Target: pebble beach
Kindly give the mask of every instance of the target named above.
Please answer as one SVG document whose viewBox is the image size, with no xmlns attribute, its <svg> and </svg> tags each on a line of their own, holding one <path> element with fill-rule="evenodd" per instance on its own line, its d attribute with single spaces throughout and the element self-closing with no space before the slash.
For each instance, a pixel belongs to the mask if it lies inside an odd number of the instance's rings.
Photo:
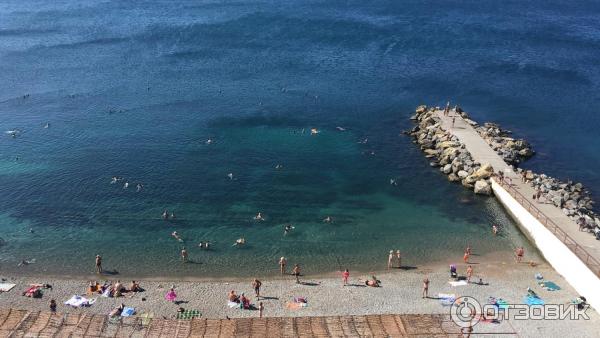
<svg viewBox="0 0 600 338">
<path fill-rule="evenodd" d="M 479 256 L 475 253 L 470 262 L 474 269 L 472 282 L 477 282 L 481 278 L 486 285 L 471 284 L 455 287 L 451 286 L 447 265 L 442 263 L 413 267 L 397 268 L 375 274 L 383 286 L 376 288 L 363 286 L 370 274 L 350 274 L 349 285 L 343 286 L 340 272 L 317 276 L 301 276 L 301 284 L 296 284 L 294 276 L 285 275 L 280 278 L 262 280 L 261 299 L 265 307 L 264 315 L 269 317 L 386 314 L 419 314 L 423 313 L 447 314 L 451 308 L 442 305 L 439 299 L 435 299 L 439 293 L 471 296 L 483 303 L 491 296 L 504 299 L 510 304 L 521 304 L 529 286 L 548 304 L 565 304 L 579 295 L 544 261 L 533 267 L 526 263 L 516 263 L 504 254 Z M 84 279 L 42 279 L 35 277 L 1 276 L 17 286 L 10 291 L 0 294 L 0 307 L 48 311 L 49 299 L 55 299 L 58 304 L 57 312 L 72 312 L 106 314 L 122 303 L 136 309 L 136 314 L 151 313 L 156 318 L 174 318 L 179 307 L 189 310 L 199 310 L 204 318 L 224 318 L 255 317 L 259 315 L 257 310 L 245 310 L 227 307 L 227 293 L 232 290 L 250 297 L 254 305 L 258 305 L 251 286 L 252 279 L 189 280 L 181 281 L 145 279 L 140 282 L 145 291 L 116 298 L 98 297 L 92 306 L 81 308 L 73 308 L 62 304 L 73 295 L 85 295 L 89 281 Z M 586 312 L 591 320 L 531 320 L 497 324 L 478 324 L 509 327 L 518 333 L 528 336 L 539 334 L 546 336 L 559 336 L 576 331 L 580 337 L 600 336 L 599 315 L 591 309 Z M 52 285 L 52 289 L 45 290 L 42 299 L 24 297 L 20 294 L 30 283 L 46 283 Z M 560 286 L 561 290 L 550 292 L 539 287 L 535 278 L 536 272 Z M 305 297 L 308 302 L 306 307 L 292 310 L 285 306 L 295 297 Z M 425 275 L 430 279 L 429 298 L 423 299 L 421 295 L 421 286 Z M 175 286 L 178 304 L 167 301 L 165 295 L 171 286 Z M 457 264 L 458 275 L 465 275 L 466 264 Z M 103 276 L 95 279 L 116 281 L 119 276 Z M 127 286 L 131 280 L 121 280 Z"/>
</svg>

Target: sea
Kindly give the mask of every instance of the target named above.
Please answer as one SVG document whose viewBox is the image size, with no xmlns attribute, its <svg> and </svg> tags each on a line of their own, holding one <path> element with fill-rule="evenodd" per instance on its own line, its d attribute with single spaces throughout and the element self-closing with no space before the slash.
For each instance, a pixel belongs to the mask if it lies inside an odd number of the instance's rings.
<svg viewBox="0 0 600 338">
<path fill-rule="evenodd" d="M 598 196 L 600 190 L 600 3 L 591 1 L 340 1 L 334 0 L 240 1 L 27 1 L 3 0 L 0 7 L 0 274 L 83 276 L 94 273 L 94 256 L 100 254 L 107 273 L 145 277 L 240 277 L 277 275 L 280 256 L 301 265 L 305 274 L 328 274 L 345 268 L 366 273 L 385 269 L 389 250 L 401 250 L 406 268 L 459 262 L 467 244 L 479 255 L 509 255 L 518 245 L 535 257 L 535 251 L 494 198 L 478 196 L 445 178 L 402 132 L 413 127 L 409 118 L 417 105 L 459 105 L 477 121 L 495 121 L 531 143 L 537 154 L 521 166 L 564 179 L 580 181 Z M 180 251 L 185 246 L 191 263 L 181 264 Z M 491 224 L 501 226 L 500 236 L 491 236 Z M 197 247 L 201 241 L 211 241 L 210 251 Z M 174 219 L 163 220 L 163 211 L 176 214 Z M 239 237 L 247 241 L 243 247 L 233 245 Z M 283 234 L 286 223 L 295 227 L 287 235 Z M 182 242 L 170 236 L 176 230 Z M 260 212 L 264 220 L 253 219 Z"/>
</svg>

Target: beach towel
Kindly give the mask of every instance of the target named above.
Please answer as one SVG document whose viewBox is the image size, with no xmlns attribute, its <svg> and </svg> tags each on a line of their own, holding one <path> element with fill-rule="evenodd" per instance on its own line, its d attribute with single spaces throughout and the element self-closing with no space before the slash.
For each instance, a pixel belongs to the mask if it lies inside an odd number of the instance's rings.
<svg viewBox="0 0 600 338">
<path fill-rule="evenodd" d="M 446 306 L 450 306 L 454 303 L 456 299 L 456 295 L 454 294 L 447 294 L 439 293 L 438 295 L 441 305 Z"/>
<path fill-rule="evenodd" d="M 152 320 L 154 316 L 154 314 L 152 313 L 144 313 L 140 315 L 141 321 L 141 325 L 145 327 L 149 326 L 149 325 Z"/>
<path fill-rule="evenodd" d="M 287 309 L 293 310 L 297 310 L 307 306 L 307 303 L 288 302 L 287 302 L 285 305 Z"/>
<path fill-rule="evenodd" d="M 294 297 L 294 299 L 293 299 L 295 303 L 307 303 L 307 301 L 306 297 Z"/>
<path fill-rule="evenodd" d="M 17 285 L 13 283 L 0 283 L 0 292 L 7 292 L 9 291 Z"/>
<path fill-rule="evenodd" d="M 451 281 L 447 282 L 452 286 L 454 287 L 458 286 L 461 286 L 468 285 L 468 282 L 465 280 L 462 280 L 458 281 Z"/>
<path fill-rule="evenodd" d="M 135 309 L 130 307 L 125 307 L 122 312 L 121 315 L 123 317 L 127 317 L 131 316 L 135 314 Z"/>
<path fill-rule="evenodd" d="M 102 293 L 102 297 L 108 297 L 106 298 L 110 297 L 110 287 L 109 287 Z"/>
<path fill-rule="evenodd" d="M 240 303 L 239 303 L 228 301 L 227 305 L 228 305 L 229 308 L 233 308 L 240 307 Z"/>
<path fill-rule="evenodd" d="M 197 310 L 185 310 L 184 312 L 180 312 L 178 313 L 176 318 L 179 319 L 184 320 L 188 320 L 201 317 L 201 312 Z"/>
<path fill-rule="evenodd" d="M 442 293 L 438 293 L 438 298 L 441 299 L 456 299 L 456 295 L 454 294 L 448 294 Z"/>
<path fill-rule="evenodd" d="M 63 303 L 66 305 L 72 306 L 78 308 L 76 307 L 80 307 L 85 306 L 89 304 L 88 299 L 87 299 L 84 297 L 75 295 L 70 298 L 70 299 Z"/>
<path fill-rule="evenodd" d="M 540 282 L 539 284 L 544 290 L 549 291 L 556 291 L 561 289 L 559 286 L 554 283 L 550 281 L 543 281 L 545 282 Z"/>
<path fill-rule="evenodd" d="M 532 305 L 544 305 L 544 301 L 541 298 L 537 297 L 529 296 L 525 296 L 524 299 L 524 303 L 531 306 Z"/>
</svg>

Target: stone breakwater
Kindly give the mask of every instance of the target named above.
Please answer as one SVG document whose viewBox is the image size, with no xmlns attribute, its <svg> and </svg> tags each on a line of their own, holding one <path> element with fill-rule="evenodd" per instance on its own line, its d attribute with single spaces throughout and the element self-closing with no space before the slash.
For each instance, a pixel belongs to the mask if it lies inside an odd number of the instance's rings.
<svg viewBox="0 0 600 338">
<path fill-rule="evenodd" d="M 414 143 L 418 144 L 427 158 L 431 159 L 430 166 L 439 167 L 441 172 L 447 175 L 449 181 L 457 182 L 479 194 L 491 195 L 491 187 L 489 179 L 494 173 L 494 169 L 489 164 L 476 162 L 457 137 L 446 131 L 441 126 L 441 122 L 436 115 L 437 107 L 429 107 L 422 105 L 416 108 L 415 114 L 410 118 L 418 124 L 408 134 L 415 138 Z M 584 229 L 591 230 L 600 226 L 600 216 L 593 211 L 594 202 L 588 191 L 584 188 L 583 184 L 570 181 L 565 182 L 549 176 L 518 168 L 514 170 L 536 190 L 536 200 L 540 203 L 550 203 L 561 209 L 563 213 L 577 222 Z M 521 163 L 535 154 L 530 144 L 524 140 L 511 137 L 511 132 L 494 123 L 486 123 L 480 125 L 469 117 L 467 113 L 458 107 L 449 112 L 459 115 L 463 120 L 473 127 L 486 143 L 510 165 L 515 166 Z"/>
<path fill-rule="evenodd" d="M 494 171 L 491 165 L 476 162 L 457 137 L 446 131 L 442 128 L 439 120 L 435 115 L 435 108 L 427 108 L 427 106 L 419 106 L 416 110 L 415 114 L 411 119 L 415 120 L 418 124 L 408 133 L 415 138 L 414 143 L 418 144 L 425 154 L 426 157 L 431 159 L 430 165 L 433 167 L 439 167 L 441 172 L 447 175 L 449 181 L 454 182 L 459 182 L 464 186 L 472 190 L 478 194 L 491 195 L 492 191 L 489 179 L 493 175 Z"/>
<path fill-rule="evenodd" d="M 565 215 L 569 216 L 584 228 L 591 229 L 597 226 L 600 227 L 600 216 L 593 211 L 594 203 L 590 194 L 581 183 L 575 183 L 571 181 L 564 182 L 544 174 L 538 174 L 528 170 L 524 170 L 519 168 L 517 172 L 523 175 L 524 179 L 536 190 L 538 203 L 551 203 L 562 210 Z"/>
</svg>

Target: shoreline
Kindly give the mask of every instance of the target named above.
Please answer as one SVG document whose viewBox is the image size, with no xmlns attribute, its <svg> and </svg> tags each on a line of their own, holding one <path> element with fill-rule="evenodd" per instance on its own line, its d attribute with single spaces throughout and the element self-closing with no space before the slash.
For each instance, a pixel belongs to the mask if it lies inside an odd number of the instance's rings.
<svg viewBox="0 0 600 338">
<path fill-rule="evenodd" d="M 155 319 L 175 317 L 178 308 L 201 311 L 203 319 L 243 318 L 258 317 L 258 311 L 227 307 L 227 293 L 233 289 L 238 294 L 245 293 L 256 307 L 261 300 L 265 307 L 264 317 L 293 317 L 336 316 L 384 314 L 448 314 L 450 309 L 435 298 L 440 293 L 471 296 L 485 304 L 489 296 L 504 298 L 509 304 L 521 304 L 527 288 L 531 287 L 548 304 L 564 304 L 577 297 L 577 292 L 555 271 L 545 261 L 534 267 L 524 263 L 515 263 L 512 255 L 495 254 L 490 256 L 474 256 L 471 263 L 474 268 L 473 281 L 483 278 L 484 286 L 473 283 L 462 286 L 451 286 L 448 268 L 444 263 L 420 266 L 415 269 L 400 270 L 378 273 L 376 277 L 383 282 L 380 288 L 364 287 L 364 279 L 370 276 L 350 270 L 349 286 L 343 286 L 341 276 L 301 277 L 302 284 L 296 284 L 293 276 L 275 279 L 262 279 L 261 295 L 265 296 L 258 301 L 254 296 L 250 278 L 234 281 L 213 280 L 209 281 L 141 281 L 141 286 L 146 291 L 117 298 L 107 298 L 94 295 L 97 300 L 92 306 L 83 308 L 72 308 L 62 304 L 74 294 L 85 295 L 88 281 L 69 279 L 40 279 L 22 276 L 8 281 L 18 285 L 10 291 L 0 294 L 1 308 L 25 309 L 31 311 L 48 311 L 48 302 L 54 298 L 58 304 L 57 313 L 92 314 L 106 315 L 121 303 L 136 309 L 136 315 L 151 314 Z M 516 330 L 525 337 L 534 334 L 541 328 L 550 332 L 562 332 L 565 337 L 570 332 L 578 332 L 583 336 L 600 336 L 600 316 L 591 308 L 588 312 L 591 320 L 539 321 L 510 321 Z M 45 290 L 42 299 L 24 297 L 20 294 L 31 283 L 50 283 L 54 288 Z M 551 293 L 539 287 L 534 277 L 535 273 L 541 273 L 546 280 L 553 281 L 563 289 Z M 288 307 L 294 297 L 306 297 L 309 305 L 300 309 Z M 166 301 L 165 296 L 172 283 L 175 287 L 179 304 Z M 421 299 L 421 287 L 424 276 L 430 279 L 429 298 Z M 459 275 L 465 276 L 466 265 L 458 254 L 455 260 Z M 128 287 L 129 280 L 122 281 Z"/>
<path fill-rule="evenodd" d="M 184 282 L 235 282 L 246 281 L 256 277 L 272 280 L 284 280 L 292 277 L 291 270 L 292 267 L 288 265 L 287 270 L 285 275 L 279 274 L 277 269 L 273 269 L 273 274 L 268 274 L 258 273 L 254 275 L 244 276 L 208 276 L 204 277 L 198 276 L 142 276 L 124 273 L 113 274 L 109 273 L 97 274 L 61 274 L 57 275 L 45 273 L 16 273 L 12 271 L 2 273 L 0 277 L 5 278 L 27 278 L 31 279 L 38 278 L 42 279 L 67 280 L 117 280 L 117 279 L 142 281 L 159 282 L 181 281 Z M 385 268 L 368 270 L 358 269 L 352 269 L 352 266 L 345 267 L 356 273 L 363 274 L 373 274 L 378 275 L 388 273 L 395 270 L 433 270 L 445 267 L 452 263 L 459 264 L 463 261 L 459 253 L 454 260 L 437 259 L 424 264 L 414 265 L 403 255 L 403 267 L 389 270 Z M 493 258 L 499 255 L 504 256 L 513 254 L 512 250 L 494 251 L 480 255 L 475 252 L 472 256 L 478 259 L 484 260 L 489 263 L 500 263 L 504 261 Z M 303 277 L 316 279 L 321 278 L 334 278 L 342 271 L 336 270 L 332 271 L 302 274 Z M 534 255 L 537 264 L 547 264 L 536 248 Z M 382 256 L 382 266 L 384 266 L 386 257 Z"/>
</svg>

